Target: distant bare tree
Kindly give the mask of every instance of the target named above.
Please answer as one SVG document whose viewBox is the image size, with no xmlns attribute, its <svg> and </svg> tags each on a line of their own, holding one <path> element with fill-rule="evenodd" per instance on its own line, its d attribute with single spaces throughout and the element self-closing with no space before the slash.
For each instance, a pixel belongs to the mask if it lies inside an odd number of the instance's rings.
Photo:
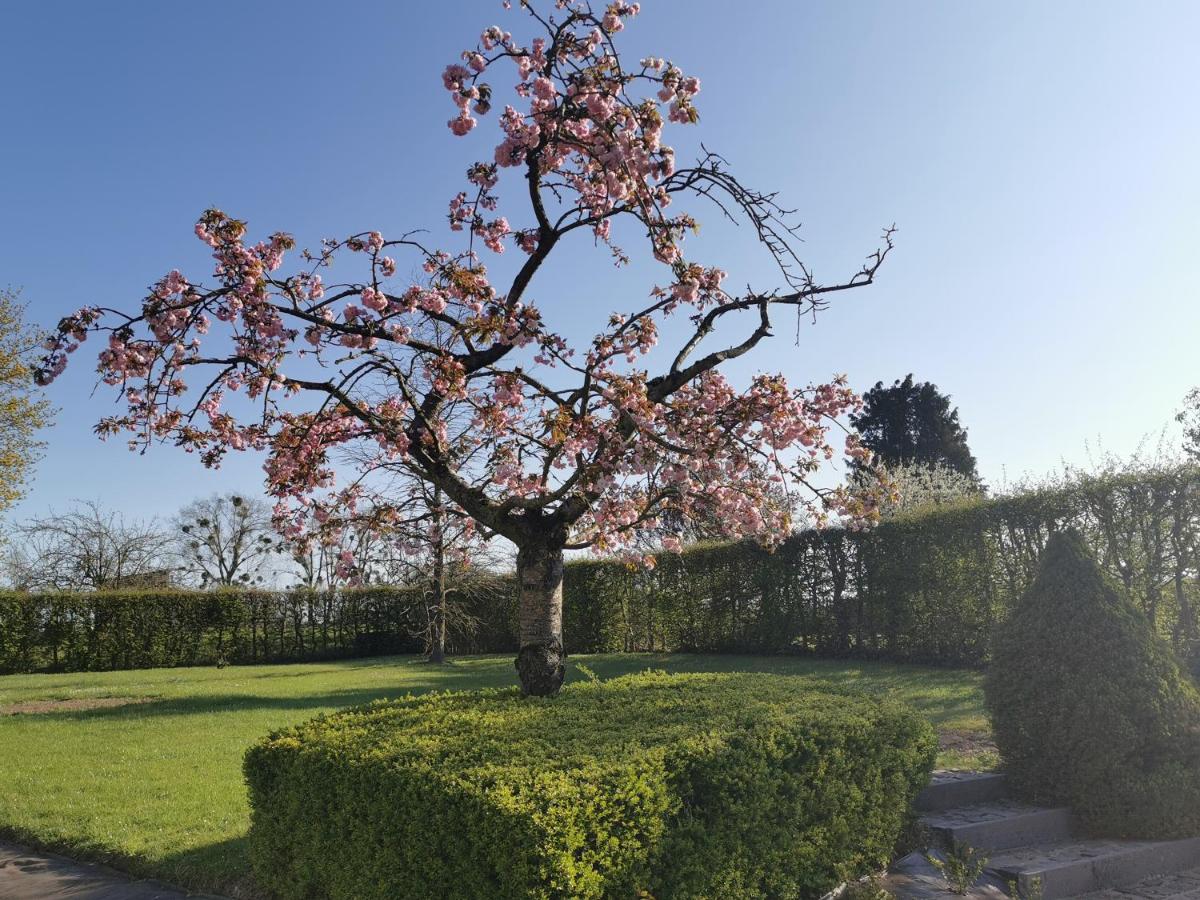
<svg viewBox="0 0 1200 900">
<path fill-rule="evenodd" d="M 365 523 L 358 522 L 337 531 L 324 531 L 310 539 L 285 544 L 285 552 L 297 568 L 292 574 L 297 580 L 297 586 L 312 590 L 343 587 L 352 584 L 392 583 L 384 560 L 389 555 L 381 551 L 382 538 Z M 342 561 L 349 553 L 356 561 L 356 569 L 347 569 Z"/>
<path fill-rule="evenodd" d="M 410 493 L 404 506 L 364 507 L 345 515 L 328 517 L 320 527 L 295 536 L 291 544 L 301 586 L 313 589 L 369 584 L 403 586 L 419 589 L 422 597 L 423 621 L 415 635 L 422 638 L 431 661 L 444 662 L 448 632 L 461 635 L 472 633 L 479 623 L 463 601 L 471 594 L 477 600 L 495 595 L 497 603 L 506 589 L 495 573 L 501 559 L 473 522 L 435 486 L 421 483 Z"/>
<path fill-rule="evenodd" d="M 423 636 L 430 662 L 444 663 L 448 632 L 471 633 L 479 624 L 461 601 L 467 592 L 489 597 L 498 603 L 506 589 L 494 572 L 500 557 L 492 544 L 482 537 L 474 522 L 446 497 L 438 486 L 422 483 L 413 495 L 413 503 L 408 516 L 399 520 L 393 518 L 383 533 L 388 539 L 379 545 L 374 565 L 386 572 L 387 581 L 416 587 L 422 591 L 425 624 Z"/>
<path fill-rule="evenodd" d="M 281 545 L 272 525 L 270 508 L 262 499 L 230 494 L 199 499 L 185 506 L 176 517 L 177 537 L 184 572 L 204 586 L 246 585 L 263 582 L 265 569 Z"/>
<path fill-rule="evenodd" d="M 167 568 L 172 539 L 155 521 L 126 520 L 121 513 L 108 510 L 95 501 L 77 502 L 73 510 L 60 514 L 52 513 L 17 526 L 7 551 L 6 566 L 13 587 L 28 590 L 95 590 L 120 586 L 128 581 L 145 579 Z"/>
</svg>

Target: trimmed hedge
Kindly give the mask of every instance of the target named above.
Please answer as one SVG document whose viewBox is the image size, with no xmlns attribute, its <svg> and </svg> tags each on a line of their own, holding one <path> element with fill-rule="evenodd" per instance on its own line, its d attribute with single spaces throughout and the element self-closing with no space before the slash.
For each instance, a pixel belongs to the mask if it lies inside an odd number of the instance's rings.
<svg viewBox="0 0 1200 900">
<path fill-rule="evenodd" d="M 88 671 L 226 663 L 245 664 L 420 652 L 426 614 L 421 593 L 413 588 L 375 586 L 321 591 L 279 591 L 234 588 L 215 590 L 156 589 L 81 593 L 0 593 L 0 673 L 47 671 Z M 483 652 L 509 648 L 477 642 L 473 635 L 451 634 L 448 643 L 454 652 Z M 488 617 L 501 613 L 488 593 L 479 598 L 468 597 L 484 624 L 481 634 L 488 632 Z"/>
<path fill-rule="evenodd" d="M 1091 832 L 1116 837 L 1180 837 L 1200 834 L 1200 695 L 1167 643 L 1156 634 L 1144 614 L 1129 603 L 1103 574 L 1078 533 L 1065 533 L 1050 539 L 1037 580 L 997 634 L 994 659 L 984 685 L 995 736 L 1008 775 L 1017 795 L 1035 803 L 1070 806 Z"/>
<path fill-rule="evenodd" d="M 966 501 L 896 518 L 869 532 L 805 531 L 790 536 L 773 554 L 752 543 L 711 544 L 660 556 L 654 570 L 632 568 L 617 560 L 576 559 L 565 566 L 564 621 L 568 652 L 664 651 L 815 654 L 955 666 L 984 666 L 990 658 L 993 627 L 1009 613 L 1032 582 L 1049 535 L 1069 527 L 1081 531 L 1121 590 L 1178 651 L 1200 653 L 1200 593 L 1194 548 L 1200 545 L 1200 473 L 1187 467 L 1099 478 L 992 500 Z M 193 664 L 307 659 L 395 652 L 425 617 L 414 590 L 376 587 L 326 592 L 253 591 L 51 595 L 0 594 L 0 672 Z M 450 631 L 453 652 L 515 652 L 518 644 L 515 578 L 508 577 L 494 589 L 459 599 L 478 626 L 470 635 Z"/>
<path fill-rule="evenodd" d="M 1200 472 L 1191 467 L 1079 480 L 1059 487 L 992 499 L 969 500 L 899 516 L 870 531 L 803 531 L 790 536 L 772 554 L 753 543 L 712 544 L 690 548 L 680 555 L 661 554 L 653 571 L 632 569 L 614 561 L 578 561 L 566 566 L 564 624 L 569 651 L 606 652 L 626 650 L 811 654 L 954 666 L 985 666 L 990 658 L 993 627 L 1006 617 L 1032 582 L 1049 535 L 1070 527 L 1081 531 L 1121 590 L 1180 652 L 1200 644 L 1200 591 L 1193 548 L 1200 545 Z"/>
<path fill-rule="evenodd" d="M 650 672 L 604 682 L 574 683 L 557 699 L 522 699 L 515 689 L 413 696 L 332 714 L 274 734 L 247 752 L 245 767 L 252 807 L 250 850 L 258 884 L 274 896 L 348 898 L 620 898 L 777 897 L 814 897 L 888 859 L 915 793 L 928 779 L 937 747 L 931 725 L 907 709 L 858 695 L 806 692 L 788 677 L 756 674 L 669 675 Z"/>
</svg>

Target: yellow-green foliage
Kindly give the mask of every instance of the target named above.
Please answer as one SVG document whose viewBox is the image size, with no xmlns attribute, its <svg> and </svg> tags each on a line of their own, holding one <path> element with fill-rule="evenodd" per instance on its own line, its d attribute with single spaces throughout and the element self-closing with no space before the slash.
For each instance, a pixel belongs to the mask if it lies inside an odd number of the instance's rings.
<svg viewBox="0 0 1200 900">
<path fill-rule="evenodd" d="M 995 657 L 984 686 L 995 736 L 1008 775 L 1019 795 L 1035 802 L 1070 805 L 1092 831 L 1118 837 L 1165 837 L 1200 834 L 1200 696 L 1171 650 L 1146 619 L 1104 575 L 1077 533 L 1059 533 L 1048 542 L 1036 581 L 995 636 Z"/>
<path fill-rule="evenodd" d="M 757 674 L 647 674 L 601 682 L 575 683 L 554 700 L 521 699 L 515 689 L 428 695 L 352 709 L 274 734 L 248 752 L 245 765 L 252 807 L 251 854 L 259 884 L 279 897 L 382 898 L 632 898 L 644 891 L 655 897 L 813 897 L 886 861 L 917 790 L 927 781 L 936 748 L 931 726 L 903 707 L 852 694 L 807 692 L 790 678 Z"/>
<path fill-rule="evenodd" d="M 34 389 L 27 357 L 38 341 L 38 335 L 24 322 L 24 308 L 15 292 L 0 288 L 0 510 L 6 509 L 23 495 L 25 481 L 38 457 L 42 444 L 37 438 L 37 431 L 50 424 L 52 412 L 48 402 Z"/>
</svg>

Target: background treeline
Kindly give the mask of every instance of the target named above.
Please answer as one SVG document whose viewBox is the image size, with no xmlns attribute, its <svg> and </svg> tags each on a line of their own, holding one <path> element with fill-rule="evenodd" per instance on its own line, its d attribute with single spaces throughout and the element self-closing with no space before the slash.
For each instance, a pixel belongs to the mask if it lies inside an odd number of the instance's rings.
<svg viewBox="0 0 1200 900">
<path fill-rule="evenodd" d="M 1200 646 L 1196 612 L 1200 601 L 1200 470 L 1190 466 L 1166 466 L 1082 476 L 1054 485 L 993 499 L 965 497 L 893 516 L 873 531 L 801 531 L 771 553 L 751 543 L 697 545 L 678 555 L 662 554 L 652 570 L 613 560 L 576 560 L 567 565 L 565 625 L 572 652 L 671 651 L 814 654 L 964 666 L 987 664 L 993 627 L 1028 585 L 1049 534 L 1070 525 L 1082 532 L 1108 572 L 1182 654 L 1193 655 Z M 203 591 L 99 591 L 88 593 L 9 593 L 0 595 L 0 672 L 114 668 L 328 658 L 421 650 L 429 613 L 426 592 L 415 586 L 276 590 L 237 588 Z M 516 596 L 512 579 L 498 578 L 464 586 L 452 593 L 447 640 L 450 652 L 500 652 L 516 650 Z"/>
</svg>

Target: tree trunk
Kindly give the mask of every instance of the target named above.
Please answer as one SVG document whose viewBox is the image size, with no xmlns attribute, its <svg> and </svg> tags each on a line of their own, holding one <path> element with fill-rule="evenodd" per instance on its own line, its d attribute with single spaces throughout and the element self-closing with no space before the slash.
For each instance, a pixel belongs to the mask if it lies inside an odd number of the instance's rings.
<svg viewBox="0 0 1200 900">
<path fill-rule="evenodd" d="M 516 662 L 523 695 L 551 696 L 559 692 L 565 676 L 565 653 L 562 641 L 563 555 L 561 548 L 533 542 L 520 548 L 517 557 L 517 572 L 520 585 L 519 603 L 520 649 Z"/>
<path fill-rule="evenodd" d="M 446 612 L 445 545 L 445 530 L 442 514 L 440 489 L 435 489 L 433 509 L 434 536 L 433 553 L 433 611 L 430 639 L 430 662 L 441 665 L 445 660 Z"/>
<path fill-rule="evenodd" d="M 446 594 L 444 554 L 440 537 L 435 547 L 434 563 L 433 606 L 430 641 L 430 662 L 441 665 L 445 660 L 446 616 Z"/>
</svg>

